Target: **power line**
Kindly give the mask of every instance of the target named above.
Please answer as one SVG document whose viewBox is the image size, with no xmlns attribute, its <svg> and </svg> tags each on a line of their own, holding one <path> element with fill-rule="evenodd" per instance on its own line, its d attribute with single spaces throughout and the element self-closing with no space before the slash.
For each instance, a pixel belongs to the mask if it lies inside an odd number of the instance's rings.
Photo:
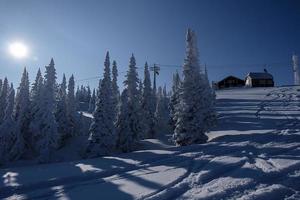
<svg viewBox="0 0 300 200">
<path fill-rule="evenodd" d="M 276 66 L 285 67 L 290 66 L 293 64 L 290 62 L 273 62 L 271 63 L 262 63 L 242 64 L 237 64 L 239 63 L 233 64 L 224 64 L 220 65 L 216 64 L 209 64 L 207 63 L 205 64 L 206 66 L 216 68 L 223 68 L 236 67 L 238 66 L 239 68 L 244 67 L 242 68 L 256 67 L 254 66 L 261 67 L 269 67 Z M 162 64 L 156 63 L 156 65 L 160 67 L 160 70 L 168 70 L 172 68 L 174 69 L 177 68 L 182 68 L 183 65 L 173 64 Z M 81 79 L 77 79 L 76 82 L 86 81 L 90 80 L 99 79 L 103 76 L 93 76 L 95 77 L 90 77 Z M 128 70 L 119 72 L 119 74 L 127 73 L 127 71 Z M 145 68 L 143 67 L 135 67 L 139 70 Z M 200 65 L 203 66 L 205 66 L 204 65 Z"/>
</svg>

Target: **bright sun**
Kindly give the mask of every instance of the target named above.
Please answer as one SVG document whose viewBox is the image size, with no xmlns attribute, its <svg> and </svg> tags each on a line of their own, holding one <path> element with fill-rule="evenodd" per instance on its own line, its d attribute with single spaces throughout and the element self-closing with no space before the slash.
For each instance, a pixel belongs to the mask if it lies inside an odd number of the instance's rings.
<svg viewBox="0 0 300 200">
<path fill-rule="evenodd" d="M 28 53 L 28 49 L 26 45 L 20 42 L 14 42 L 9 45 L 9 50 L 10 54 L 16 58 L 20 59 L 23 58 L 27 57 Z"/>
</svg>

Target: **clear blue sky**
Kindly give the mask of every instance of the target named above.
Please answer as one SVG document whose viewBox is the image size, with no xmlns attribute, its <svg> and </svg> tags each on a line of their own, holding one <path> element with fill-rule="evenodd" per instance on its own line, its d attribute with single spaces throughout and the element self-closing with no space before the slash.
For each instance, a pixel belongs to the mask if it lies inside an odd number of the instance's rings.
<svg viewBox="0 0 300 200">
<path fill-rule="evenodd" d="M 102 75 L 103 64 L 105 51 L 109 50 L 112 58 L 118 62 L 120 72 L 126 71 L 131 53 L 135 54 L 138 66 L 143 67 L 145 62 L 175 65 L 179 65 L 183 63 L 185 48 L 185 31 L 189 26 L 197 32 L 200 55 L 200 61 L 207 64 L 210 80 L 218 80 L 228 75 L 243 77 L 250 71 L 262 71 L 265 63 L 270 65 L 266 68 L 274 75 L 277 85 L 292 83 L 291 56 L 293 52 L 300 54 L 300 1 L 293 0 L 169 0 L 78 0 L 0 0 L 0 66 L 1 78 L 6 76 L 16 84 L 18 83 L 24 66 L 28 68 L 32 81 L 39 66 L 43 69 L 50 62 L 50 58 L 54 57 L 58 74 L 58 81 L 61 81 L 63 71 L 68 76 L 73 72 L 76 79 L 82 79 Z M 16 40 L 25 42 L 30 47 L 30 56 L 25 59 L 17 60 L 7 53 L 7 45 L 11 42 Z M 177 67 L 163 67 L 158 78 L 159 84 L 168 83 Z M 94 86 L 98 83 L 94 78 L 93 80 L 78 82 Z M 124 73 L 120 73 L 120 84 L 123 80 Z M 138 74 L 143 75 L 140 69 Z"/>
</svg>

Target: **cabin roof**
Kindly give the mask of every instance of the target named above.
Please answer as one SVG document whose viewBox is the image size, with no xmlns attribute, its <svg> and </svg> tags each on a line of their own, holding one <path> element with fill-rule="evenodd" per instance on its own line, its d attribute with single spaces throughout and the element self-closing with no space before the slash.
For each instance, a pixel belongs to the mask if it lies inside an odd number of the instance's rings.
<svg viewBox="0 0 300 200">
<path fill-rule="evenodd" d="M 228 79 L 236 79 L 240 81 L 245 81 L 237 77 L 231 75 L 229 76 L 228 76 L 217 82 L 221 82 L 224 81 Z"/>
<path fill-rule="evenodd" d="M 249 77 L 252 79 L 273 79 L 273 76 L 270 74 L 266 72 L 251 72 L 246 76 Z"/>
</svg>

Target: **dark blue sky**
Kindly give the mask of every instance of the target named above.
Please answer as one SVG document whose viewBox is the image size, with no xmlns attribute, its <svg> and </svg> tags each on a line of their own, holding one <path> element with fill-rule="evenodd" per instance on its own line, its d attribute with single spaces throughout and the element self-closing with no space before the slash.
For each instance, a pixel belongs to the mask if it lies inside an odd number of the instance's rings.
<svg viewBox="0 0 300 200">
<path fill-rule="evenodd" d="M 262 71 L 266 63 L 267 68 L 274 76 L 277 85 L 292 83 L 291 56 L 293 52 L 300 54 L 300 1 L 294 0 L 211 0 L 111 0 L 104 1 L 100 0 L 51 0 L 46 1 L 32 0 L 0 0 L 0 66 L 1 78 L 6 76 L 15 83 L 19 83 L 23 66 L 27 65 L 32 81 L 39 66 L 43 69 L 53 56 L 57 69 L 59 82 L 64 71 L 68 77 L 73 72 L 76 79 L 82 79 L 102 75 L 103 63 L 106 50 L 110 50 L 111 58 L 117 61 L 121 72 L 126 71 L 131 53 L 135 54 L 138 67 L 143 67 L 145 62 L 172 65 L 179 65 L 183 63 L 185 48 L 185 31 L 189 26 L 197 32 L 200 55 L 200 61 L 207 64 L 210 80 L 218 80 L 228 75 L 235 75 L 243 78 L 249 71 Z M 7 53 L 7 45 L 14 41 L 22 41 L 30 47 L 30 56 L 25 59 L 17 60 Z M 161 73 L 158 79 L 159 84 L 169 83 L 171 76 L 177 67 L 162 67 Z M 97 81 L 93 79 L 88 81 L 82 81 L 77 83 L 96 85 Z M 120 73 L 120 84 L 123 79 L 124 73 Z M 143 75 L 140 69 L 138 74 Z"/>
</svg>

